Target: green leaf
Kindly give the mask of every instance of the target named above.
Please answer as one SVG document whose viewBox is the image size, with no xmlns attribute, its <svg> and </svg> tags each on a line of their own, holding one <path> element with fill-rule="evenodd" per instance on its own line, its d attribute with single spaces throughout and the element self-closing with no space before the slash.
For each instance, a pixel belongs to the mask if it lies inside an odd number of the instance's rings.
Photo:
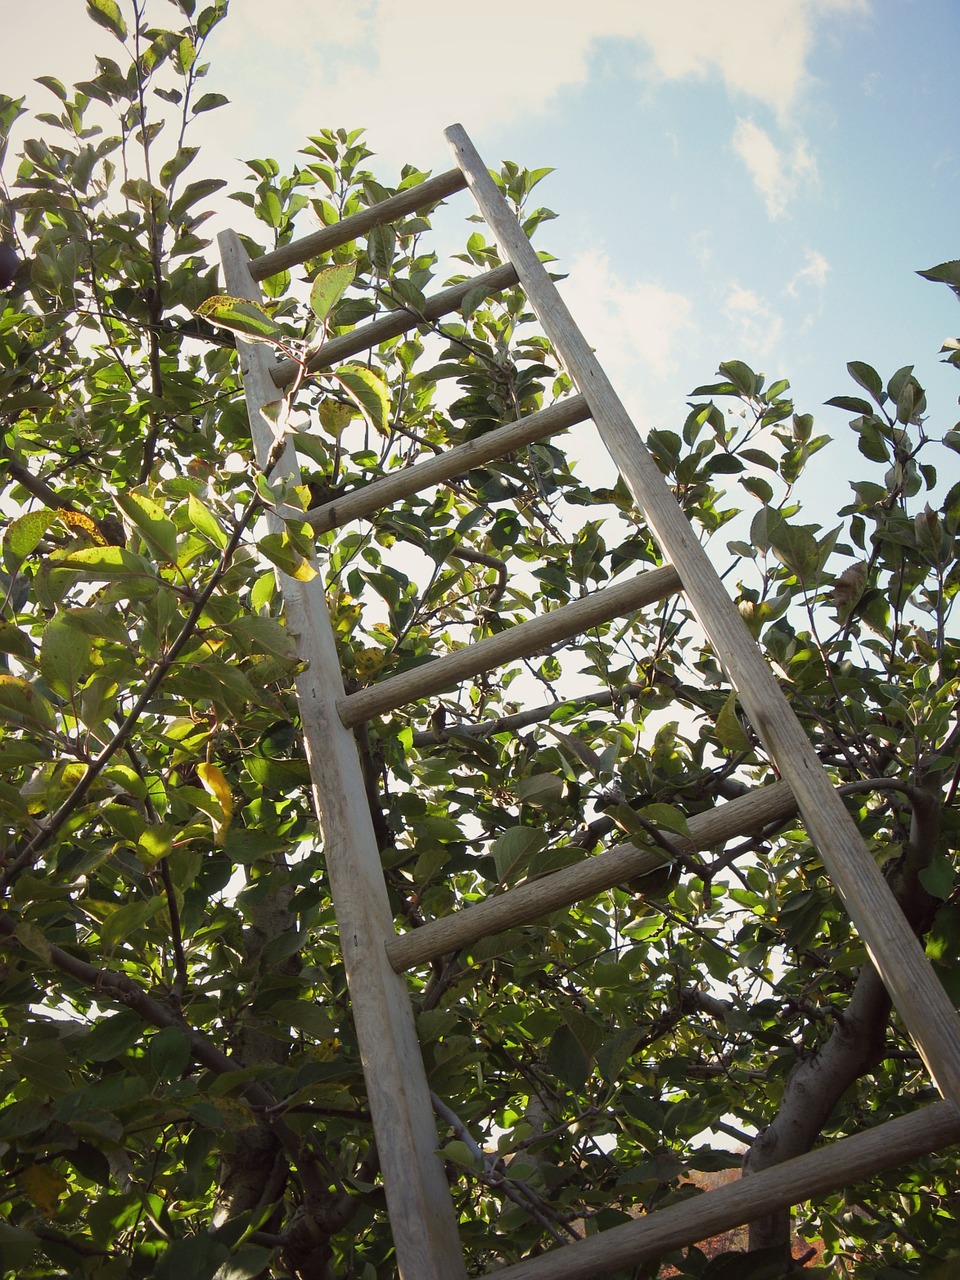
<svg viewBox="0 0 960 1280">
<path fill-rule="evenodd" d="M 310 293 L 309 304 L 315 316 L 322 324 L 354 279 L 356 271 L 355 263 L 330 266 L 320 271 L 313 282 Z"/>
<path fill-rule="evenodd" d="M 310 784 L 310 773 L 307 761 L 299 759 L 280 759 L 257 756 L 248 756 L 244 761 L 244 767 L 249 776 L 259 785 L 273 790 L 284 791 Z M 228 840 L 228 849 L 232 840 L 232 835 Z"/>
<path fill-rule="evenodd" d="M 737 693 L 733 690 L 726 700 L 717 718 L 715 729 L 716 740 L 727 750 L 736 753 L 749 751 L 751 747 L 750 740 L 740 722 L 737 712 Z"/>
<path fill-rule="evenodd" d="M 50 942 L 43 931 L 36 925 L 28 921 L 22 920 L 17 923 L 14 933 L 20 944 L 48 965 L 52 963 Z"/>
<path fill-rule="evenodd" d="M 100 1019 L 82 1041 L 82 1054 L 85 1061 L 108 1061 L 117 1057 L 139 1039 L 143 1031 L 143 1023 L 139 1015 L 131 1009 L 126 1009 L 116 1014 Z"/>
<path fill-rule="evenodd" d="M 289 630 L 274 619 L 263 616 L 245 615 L 224 626 L 224 630 L 236 640 L 242 652 L 250 654 L 268 653 L 285 660 L 295 660 L 297 656 L 296 640 Z"/>
<path fill-rule="evenodd" d="M 196 57 L 196 47 L 189 35 L 185 35 L 180 40 L 177 47 L 177 57 L 181 71 L 185 74 L 189 71 Z"/>
<path fill-rule="evenodd" d="M 38 596 L 44 604 L 56 605 L 77 582 L 83 581 L 107 583 L 127 598 L 140 599 L 153 596 L 157 588 L 156 572 L 154 566 L 144 558 L 121 548 L 111 546 L 86 548 L 70 552 L 54 552 L 44 564 L 37 585 Z"/>
<path fill-rule="evenodd" d="M 154 1272 L 155 1280 L 213 1280 L 220 1269 L 229 1259 L 230 1251 L 226 1244 L 203 1232 L 174 1240 L 160 1260 Z"/>
<path fill-rule="evenodd" d="M 267 534 L 257 542 L 258 547 L 263 554 L 284 573 L 298 581 L 309 581 L 316 576 L 317 570 L 310 562 L 291 542 L 288 534 L 285 532 L 277 534 Z"/>
<path fill-rule="evenodd" d="M 147 578 L 155 581 L 155 570 L 148 560 L 119 546 L 85 548 L 64 553 L 54 552 L 49 561 L 52 568 L 58 570 L 69 570 L 82 580 L 113 582 L 119 577 Z"/>
<path fill-rule="evenodd" d="M 88 672 L 93 639 L 74 624 L 68 613 L 58 612 L 44 628 L 40 651 L 40 668 L 45 680 L 54 691 L 67 697 L 73 697 Z"/>
<path fill-rule="evenodd" d="M 542 830 L 530 827 L 515 826 L 507 829 L 495 841 L 491 850 L 499 881 L 503 883 L 512 883 L 521 877 L 532 855 L 544 847 L 546 838 Z"/>
<path fill-rule="evenodd" d="M 589 1078 L 592 1068 L 591 1056 L 586 1046 L 569 1025 L 565 1023 L 553 1034 L 547 1054 L 547 1064 L 550 1070 L 569 1088 L 576 1091 L 582 1088 Z"/>
<path fill-rule="evenodd" d="M 780 512 L 766 505 L 754 518 L 751 524 L 750 537 L 753 546 L 758 550 L 764 553 L 768 552 L 773 544 L 773 538 L 784 523 Z"/>
<path fill-rule="evenodd" d="M 217 547 L 222 550 L 229 542 L 229 536 L 221 526 L 212 512 L 194 493 L 190 492 L 188 496 L 187 510 L 190 521 L 194 528 Z"/>
<path fill-rule="evenodd" d="M 52 76 L 40 76 L 36 78 L 36 82 L 47 88 L 52 92 L 63 102 L 67 102 L 67 92 L 65 86 L 59 80 Z"/>
<path fill-rule="evenodd" d="M 960 260 L 950 260 L 925 270 L 921 270 L 916 273 L 930 282 L 946 283 L 955 290 L 960 289 Z"/>
<path fill-rule="evenodd" d="M 820 566 L 820 554 L 815 536 L 808 528 L 783 522 L 775 529 L 772 541 L 774 553 L 786 567 L 794 572 L 803 583 L 809 584 Z"/>
<path fill-rule="evenodd" d="M 329 1039 L 336 1033 L 337 1027 L 328 1010 L 309 1000 L 284 999 L 272 1002 L 269 1008 L 269 1017 L 282 1025 L 304 1032 L 317 1040 Z"/>
<path fill-rule="evenodd" d="M 173 564 L 177 559 L 177 528 L 164 514 L 162 507 L 154 501 L 134 491 L 117 492 L 113 497 L 117 505 L 129 519 L 150 549 L 163 561 Z"/>
<path fill-rule="evenodd" d="M 188 210 L 200 200 L 223 188 L 226 184 L 225 180 L 206 178 L 188 184 L 170 208 L 170 221 L 177 226 L 185 217 Z"/>
<path fill-rule="evenodd" d="M 873 411 L 872 406 L 866 401 L 860 398 L 840 395 L 830 398 L 824 403 L 828 406 L 835 407 L 862 415 L 870 415 Z"/>
<path fill-rule="evenodd" d="M 637 811 L 639 815 L 657 827 L 682 836 L 689 837 L 690 833 L 686 815 L 676 806 L 663 803 L 656 803 L 645 806 Z"/>
<path fill-rule="evenodd" d="M 392 265 L 396 247 L 396 232 L 393 226 L 389 223 L 376 226 L 369 232 L 367 250 L 372 264 L 382 272 L 389 272 Z"/>
<path fill-rule="evenodd" d="M 479 1167 L 480 1163 L 472 1148 L 460 1139 L 455 1139 L 444 1144 L 439 1153 L 442 1158 L 452 1162 L 470 1171 L 476 1172 Z"/>
<path fill-rule="evenodd" d="M 158 1079 L 172 1080 L 180 1076 L 190 1062 L 191 1054 L 190 1041 L 181 1029 L 174 1027 L 165 1027 L 150 1039 L 148 1055 L 151 1067 Z"/>
<path fill-rule="evenodd" d="M 87 0 L 87 8 L 89 16 L 99 25 L 110 31 L 118 40 L 123 41 L 127 35 L 127 30 L 119 6 L 115 0 Z"/>
<path fill-rule="evenodd" d="M 44 729 L 53 727 L 55 720 L 54 710 L 49 701 L 24 678 L 0 672 L 0 719 L 21 726 Z"/>
<path fill-rule="evenodd" d="M 847 369 L 853 379 L 867 390 L 878 404 L 882 405 L 886 398 L 883 391 L 882 381 L 877 371 L 867 364 L 859 361 L 847 362 Z"/>
<path fill-rule="evenodd" d="M 3 563 L 11 571 L 16 570 L 27 556 L 34 551 L 46 533 L 53 518 L 53 513 L 45 510 L 29 512 L 16 518 L 9 523 L 3 535 Z"/>
<path fill-rule="evenodd" d="M 919 877 L 922 886 L 934 897 L 943 900 L 947 899 L 952 892 L 956 881 L 956 874 L 950 860 L 942 854 L 937 853 L 930 865 L 920 870 Z"/>
<path fill-rule="evenodd" d="M 514 789 L 517 800 L 523 803 L 539 806 L 550 806 L 561 800 L 564 784 L 561 778 L 553 774 L 542 773 L 526 777 L 520 780 Z"/>
<path fill-rule="evenodd" d="M 146 866 L 151 867 L 170 854 L 174 840 L 179 833 L 177 828 L 168 824 L 152 823 L 142 827 L 136 839 L 137 855 Z M 153 899 L 152 902 L 159 905 L 161 899 Z M 143 918 L 149 918 L 149 914 Z"/>
<path fill-rule="evenodd" d="M 175 180 L 189 165 L 200 151 L 198 147 L 180 147 L 173 158 L 165 163 L 160 169 L 160 181 L 165 188 L 171 185 Z"/>
<path fill-rule="evenodd" d="M 224 94 L 212 92 L 203 95 L 197 100 L 193 106 L 193 113 L 197 114 L 215 109 L 221 106 L 229 104 L 229 100 Z"/>
<path fill-rule="evenodd" d="M 336 370 L 332 376 L 339 382 L 350 397 L 356 404 L 365 418 L 378 433 L 385 436 L 389 434 L 390 398 L 385 380 L 379 372 L 359 365 L 345 365 Z"/>
<path fill-rule="evenodd" d="M 768 453 L 762 450 L 753 448 L 745 448 L 738 451 L 741 458 L 770 470 L 777 471 L 778 465 L 775 459 Z"/>
<path fill-rule="evenodd" d="M 159 895 L 146 899 L 129 902 L 111 912 L 102 923 L 100 930 L 101 938 L 106 945 L 111 946 L 121 942 L 157 914 L 165 902 Z"/>
<path fill-rule="evenodd" d="M 758 391 L 762 381 L 754 371 L 742 361 L 736 361 L 722 362 L 719 366 L 719 372 L 725 375 L 739 392 L 746 397 L 753 397 Z"/>
<path fill-rule="evenodd" d="M 40 1238 L 24 1228 L 14 1225 L 7 1221 L 0 1219 L 0 1258 L 8 1274 L 26 1274 L 32 1269 L 38 1250 L 42 1245 Z"/>
<path fill-rule="evenodd" d="M 741 477 L 738 482 L 746 490 L 761 501 L 765 505 L 770 503 L 774 497 L 772 486 L 765 480 L 759 477 Z"/>
<path fill-rule="evenodd" d="M 202 302 L 195 312 L 198 317 L 212 324 L 240 335 L 248 341 L 282 343 L 284 336 L 282 328 L 272 319 L 264 307 L 257 303 L 228 295 L 215 295 Z"/>
</svg>

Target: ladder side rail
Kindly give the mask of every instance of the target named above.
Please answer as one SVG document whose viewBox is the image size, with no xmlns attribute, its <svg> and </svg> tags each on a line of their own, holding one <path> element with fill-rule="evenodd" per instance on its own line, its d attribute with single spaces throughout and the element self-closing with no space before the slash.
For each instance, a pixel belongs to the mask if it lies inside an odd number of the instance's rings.
<svg viewBox="0 0 960 1280">
<path fill-rule="evenodd" d="M 941 1101 L 710 1191 L 546 1253 L 487 1273 L 494 1280 L 592 1280 L 602 1273 L 627 1268 L 816 1196 L 835 1191 L 960 1141 L 960 1116 L 951 1103 Z"/>
<path fill-rule="evenodd" d="M 511 928 L 531 923 L 550 913 L 650 873 L 670 863 L 670 856 L 662 849 L 643 848 L 627 841 L 535 880 L 529 881 L 446 916 L 439 917 L 388 942 L 387 955 L 395 971 L 407 970 Z M 796 812 L 796 801 L 787 783 L 779 781 L 690 818 L 688 823 L 689 837 L 667 832 L 671 844 L 684 853 L 709 848 L 746 833 L 757 831 Z M 643 896 L 642 884 L 636 886 L 638 898 Z"/>
<path fill-rule="evenodd" d="M 574 395 L 551 406 L 397 471 L 310 510 L 298 517 L 320 534 L 355 520 L 367 517 L 397 501 L 444 482 L 534 442 L 557 434 L 589 418 L 589 409 L 583 397 Z"/>
<path fill-rule="evenodd" d="M 374 228 L 434 204 L 465 188 L 467 182 L 459 168 L 454 168 L 364 209 L 349 217 L 251 260 L 249 264 L 250 274 L 256 282 L 348 243 Z"/>
<path fill-rule="evenodd" d="M 400 1274 L 406 1280 L 466 1280 L 452 1200 L 443 1169 L 426 1078 L 406 986 L 386 961 L 385 942 L 394 936 L 394 927 L 353 734 L 341 725 L 334 702 L 343 692 L 341 670 L 326 604 L 324 578 L 319 572 L 310 582 L 299 582 L 278 573 L 289 630 L 296 636 L 299 655 L 308 668 L 297 677 L 296 685 L 315 802 L 323 828 L 325 858 L 330 879 Z M 278 399 L 263 346 L 237 341 L 257 458 L 262 466 L 273 444 L 274 433 L 261 407 Z M 233 293 L 258 302 L 261 293 L 248 272 L 245 250 L 236 234 L 230 230 L 219 237 L 226 282 Z M 299 477 L 295 453 L 289 444 L 275 474 Z"/>
<path fill-rule="evenodd" d="M 635 575 L 627 581 L 599 590 L 540 616 L 514 626 L 342 698 L 337 704 L 341 722 L 350 728 L 383 713 L 449 688 L 465 679 L 519 658 L 531 656 L 586 630 L 675 594 L 680 590 L 680 578 L 670 565 Z"/>
<path fill-rule="evenodd" d="M 805 824 L 857 930 L 935 1082 L 944 1096 L 960 1105 L 960 1018 L 835 790 L 777 682 L 623 406 L 536 253 L 461 126 L 455 124 L 445 133 L 480 209 L 506 257 L 515 264 L 532 307 L 582 394 L 586 397 L 601 436 L 667 557 L 680 573 L 689 602 L 761 740 L 795 794 Z"/>
<path fill-rule="evenodd" d="M 487 297 L 515 285 L 518 280 L 515 268 L 509 263 L 452 286 L 426 299 L 422 313 L 404 306 L 390 311 L 370 322 L 326 341 L 308 360 L 306 370 L 308 376 L 328 368 L 349 357 L 406 332 L 437 320 L 460 307 L 466 296 L 475 289 L 483 287 Z M 289 359 L 275 363 L 270 370 L 274 383 L 281 388 L 290 384 L 298 374 L 300 367 L 295 360 Z"/>
</svg>

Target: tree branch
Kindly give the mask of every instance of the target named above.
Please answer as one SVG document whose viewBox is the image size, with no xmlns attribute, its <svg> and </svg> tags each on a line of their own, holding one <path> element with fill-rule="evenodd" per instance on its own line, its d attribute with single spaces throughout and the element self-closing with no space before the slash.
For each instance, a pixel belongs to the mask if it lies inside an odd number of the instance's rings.
<svg viewBox="0 0 960 1280">
<path fill-rule="evenodd" d="M 796 1063 L 786 1080 L 782 1102 L 773 1121 L 756 1139 L 744 1159 L 744 1174 L 751 1174 L 809 1151 L 846 1090 L 875 1065 L 883 1051 L 891 1000 L 874 967 L 868 964 L 861 970 L 846 1008 L 837 1015 L 836 1025 L 827 1040 L 811 1054 Z M 891 779 L 872 779 L 852 785 L 849 789 L 897 789 L 911 797 L 913 816 L 909 841 L 902 858 L 886 873 L 895 897 L 914 931 L 923 935 L 940 903 L 922 887 L 918 873 L 929 863 L 940 831 L 941 799 L 937 791 Z M 790 1210 L 785 1210 L 750 1224 L 750 1249 L 790 1245 Z"/>
<path fill-rule="evenodd" d="M 228 570 L 246 528 L 263 504 L 258 495 L 251 500 L 235 528 L 207 585 L 196 599 L 179 633 L 144 685 L 143 690 L 114 736 L 87 768 L 86 772 L 57 810 L 47 821 L 41 823 L 37 832 L 0 875 L 0 891 L 6 889 L 24 868 L 32 864 L 39 853 L 63 826 L 67 819 L 81 804 L 96 779 L 116 753 L 124 746 L 134 730 L 142 714 L 194 632 L 211 596 Z"/>
</svg>

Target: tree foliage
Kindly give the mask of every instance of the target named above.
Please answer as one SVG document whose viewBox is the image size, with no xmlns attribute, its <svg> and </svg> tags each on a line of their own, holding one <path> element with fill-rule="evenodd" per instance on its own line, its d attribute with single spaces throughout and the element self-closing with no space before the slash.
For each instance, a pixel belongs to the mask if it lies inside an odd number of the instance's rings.
<svg viewBox="0 0 960 1280">
<path fill-rule="evenodd" d="M 114 39 L 92 78 L 68 89 L 51 75 L 40 82 L 54 102 L 16 158 L 6 144 L 25 103 L 0 98 L 5 240 L 20 258 L 0 313 L 3 508 L 0 709 L 4 1059 L 0 1065 L 0 1254 L 5 1275 L 95 1277 L 392 1276 L 392 1249 L 293 691 L 297 646 L 285 628 L 273 570 L 309 577 L 317 549 L 349 688 L 397 673 L 660 562 L 660 554 L 624 486 L 591 490 L 560 441 L 542 442 L 341 531 L 319 534 L 296 513 L 563 397 L 572 389 L 518 290 L 468 294 L 460 313 L 294 385 L 288 416 L 305 483 L 282 491 L 254 470 L 232 332 L 257 336 L 302 366 L 319 344 L 397 307 L 420 312 L 427 291 L 449 280 L 424 213 L 266 281 L 263 309 L 225 299 L 207 229 L 224 183 L 203 175 L 189 126 L 226 100 L 204 88 L 206 45 L 228 8 L 179 0 L 177 26 L 160 27 L 148 1 L 88 0 L 90 14 Z M 773 775 L 683 602 L 671 600 L 357 732 L 384 869 L 400 927 L 411 927 L 628 838 L 664 851 L 664 870 L 411 975 L 411 988 L 467 1257 L 476 1272 L 697 1193 L 688 1175 L 736 1166 L 740 1140 L 752 1169 L 914 1108 L 933 1091 L 798 821 L 707 851 L 677 852 L 689 818 Z M 732 360 L 693 395 L 683 429 L 651 431 L 647 444 L 727 581 L 949 991 L 960 998 L 956 590 L 960 484 L 938 485 L 935 465 L 960 450 L 960 428 L 932 436 L 923 391 L 909 366 L 886 379 L 861 361 L 848 366 L 858 391 L 830 402 L 850 415 L 865 477 L 827 532 L 800 509 L 806 463 L 830 442 L 777 383 Z M 960 1249 L 949 1198 L 950 1158 L 938 1155 L 800 1209 L 800 1234 L 823 1241 L 830 1275 L 929 1276 Z M 294 173 L 256 158 L 238 200 L 255 255 L 385 197 L 359 131 L 312 136 Z M 738 1275 L 784 1274 L 787 1224 L 761 1223 Z M 530 233 L 552 215 L 530 199 L 544 172 L 506 164 L 498 180 Z M 631 1274 L 721 1275 L 694 1247 Z M 455 279 L 500 263 L 482 228 L 469 234 Z M 285 533 L 264 533 L 261 513 L 284 503 Z M 410 165 L 398 189 L 426 177 Z"/>
</svg>

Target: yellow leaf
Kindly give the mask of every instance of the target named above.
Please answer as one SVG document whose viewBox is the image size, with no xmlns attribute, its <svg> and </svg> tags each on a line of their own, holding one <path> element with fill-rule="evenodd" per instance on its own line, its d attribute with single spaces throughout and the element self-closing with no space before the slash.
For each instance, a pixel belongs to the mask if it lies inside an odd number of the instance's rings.
<svg viewBox="0 0 960 1280">
<path fill-rule="evenodd" d="M 221 770 L 216 765 L 202 763 L 197 766 L 197 773 L 203 787 L 219 803 L 223 816 L 222 821 L 213 820 L 214 834 L 217 845 L 223 845 L 231 821 L 234 805 L 229 785 Z"/>
<path fill-rule="evenodd" d="M 325 431 L 333 437 L 338 438 L 356 415 L 357 411 L 352 405 L 342 403 L 328 396 L 320 404 L 318 414 L 320 422 Z"/>
<path fill-rule="evenodd" d="M 82 513 L 63 508 L 56 511 L 58 517 L 65 525 L 83 532 L 97 545 L 104 546 L 108 544 L 94 521 L 88 516 Z"/>
<path fill-rule="evenodd" d="M 379 672 L 383 665 L 386 656 L 383 649 L 364 646 L 358 646 L 354 652 L 354 661 L 358 676 L 363 680 L 369 680 Z"/>
<path fill-rule="evenodd" d="M 42 1213 L 48 1217 L 54 1216 L 57 1210 L 60 1197 L 69 1189 L 67 1182 L 57 1170 L 48 1164 L 35 1164 L 28 1167 L 21 1176 L 21 1184 L 26 1195 Z"/>
<path fill-rule="evenodd" d="M 332 1061 L 337 1055 L 340 1042 L 336 1036 L 321 1041 L 315 1046 L 311 1055 L 312 1059 L 316 1061 Z"/>
</svg>

